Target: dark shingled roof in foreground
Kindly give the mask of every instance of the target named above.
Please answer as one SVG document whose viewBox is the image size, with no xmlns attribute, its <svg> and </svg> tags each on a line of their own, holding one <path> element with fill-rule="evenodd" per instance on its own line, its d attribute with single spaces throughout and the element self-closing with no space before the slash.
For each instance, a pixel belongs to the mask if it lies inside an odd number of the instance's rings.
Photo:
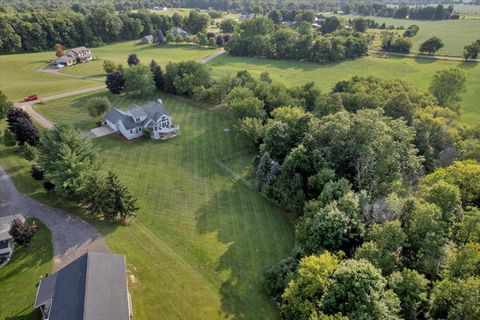
<svg viewBox="0 0 480 320">
<path fill-rule="evenodd" d="M 41 281 L 34 307 L 38 307 L 52 299 L 52 303 L 49 320 L 105 320 L 109 319 L 124 320 L 129 320 L 129 307 L 125 260 L 124 255 L 92 252 L 88 252 L 60 270 Z"/>
</svg>

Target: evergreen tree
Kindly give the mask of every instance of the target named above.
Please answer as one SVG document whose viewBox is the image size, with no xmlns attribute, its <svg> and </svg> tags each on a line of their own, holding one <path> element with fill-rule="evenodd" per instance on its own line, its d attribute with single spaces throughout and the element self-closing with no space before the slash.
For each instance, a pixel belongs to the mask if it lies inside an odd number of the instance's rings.
<svg viewBox="0 0 480 320">
<path fill-rule="evenodd" d="M 14 134 L 16 139 L 20 145 L 27 143 L 32 146 L 36 146 L 39 142 L 40 136 L 37 128 L 33 124 L 29 115 L 24 111 L 20 109 L 12 108 L 7 113 L 7 121 L 9 130 Z"/>
<path fill-rule="evenodd" d="M 150 68 L 152 73 L 153 73 L 153 79 L 155 83 L 156 88 L 161 91 L 164 91 L 165 87 L 165 80 L 162 69 L 161 68 L 153 59 L 150 64 Z"/>
<path fill-rule="evenodd" d="M 139 209 L 136 204 L 136 199 L 130 194 L 128 190 L 119 180 L 116 174 L 109 172 L 106 179 L 106 183 L 104 198 L 104 208 L 102 209 L 104 217 L 109 220 L 123 219 L 134 216 L 136 215 L 133 213 Z"/>
</svg>

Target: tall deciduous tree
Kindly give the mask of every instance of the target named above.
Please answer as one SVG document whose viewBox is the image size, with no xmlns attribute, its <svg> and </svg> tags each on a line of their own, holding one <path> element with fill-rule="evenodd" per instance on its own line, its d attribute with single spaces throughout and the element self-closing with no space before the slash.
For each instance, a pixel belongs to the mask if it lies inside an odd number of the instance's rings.
<svg viewBox="0 0 480 320">
<path fill-rule="evenodd" d="M 124 75 L 125 81 L 124 92 L 135 95 L 147 95 L 151 93 L 155 88 L 155 84 L 150 70 L 147 66 L 141 65 L 135 65 L 137 66 L 132 66 L 126 70 Z"/>
<path fill-rule="evenodd" d="M 460 95 L 462 93 L 465 91 L 465 86 L 466 80 L 464 72 L 458 68 L 452 67 L 453 68 L 437 71 L 434 75 L 429 88 L 429 91 L 436 97 L 439 104 L 444 107 L 448 107 L 454 110 L 457 110 L 457 105 L 462 99 Z"/>
<path fill-rule="evenodd" d="M 420 45 L 420 50 L 421 52 L 425 52 L 431 55 L 432 55 L 442 48 L 444 45 L 443 41 L 439 38 L 437 37 L 433 37 L 428 39 Z"/>
</svg>

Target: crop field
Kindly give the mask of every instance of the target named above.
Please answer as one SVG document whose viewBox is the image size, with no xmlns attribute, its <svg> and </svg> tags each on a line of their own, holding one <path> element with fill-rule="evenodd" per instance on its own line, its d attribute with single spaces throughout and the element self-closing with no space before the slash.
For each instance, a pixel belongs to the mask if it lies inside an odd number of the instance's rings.
<svg viewBox="0 0 480 320">
<path fill-rule="evenodd" d="M 135 221 L 126 227 L 93 221 L 105 237 L 112 251 L 126 254 L 135 319 L 151 319 L 153 315 L 161 315 L 163 319 L 276 319 L 278 315 L 275 307 L 262 291 L 262 268 L 287 256 L 293 247 L 293 228 L 288 218 L 279 208 L 239 181 L 216 163 L 214 159 L 223 159 L 241 150 L 253 155 L 253 147 L 233 128 L 233 122 L 220 110 L 212 110 L 187 100 L 161 94 L 166 109 L 181 128 L 181 134 L 172 140 L 156 142 L 145 140 L 126 142 L 112 135 L 94 140 L 104 169 L 114 171 L 138 199 L 140 208 Z M 55 107 L 51 107 L 52 102 L 37 106 L 37 110 L 47 116 L 66 113 L 56 118 L 60 122 L 69 123 L 81 129 L 89 128 L 85 102 L 91 97 L 103 93 L 110 98 L 114 106 L 122 108 L 143 101 L 122 97 L 113 97 L 105 91 L 101 93 L 89 94 L 56 101 Z M 26 162 L 3 161 L 2 149 L 10 149 L 0 145 L 0 165 L 25 173 L 13 176 L 15 180 L 28 180 L 28 167 L 22 172 Z M 232 167 L 243 175 L 250 163 L 241 154 Z M 24 182 L 22 191 L 33 195 L 42 193 Z M 158 95 L 144 99 L 157 99 Z"/>
<path fill-rule="evenodd" d="M 7 265 L 0 269 L 0 306 L 0 319 L 16 319 L 27 320 L 40 319 L 39 315 L 33 308 L 33 303 L 35 299 L 37 291 L 37 284 L 45 274 L 51 272 L 53 252 L 51 242 L 51 234 L 44 224 L 37 220 L 35 220 L 38 230 L 31 243 L 29 248 L 17 247 L 11 260 Z M 33 222 L 30 218 L 28 222 Z"/>
<path fill-rule="evenodd" d="M 52 52 L 47 52 L 23 54 L 0 55 L 0 88 L 12 101 L 16 101 L 20 100 L 24 97 L 33 94 L 38 94 L 40 97 L 59 93 L 99 85 L 98 81 L 58 76 L 54 74 L 50 74 L 40 71 L 43 68 L 48 64 L 47 61 L 55 58 L 55 54 L 53 50 Z"/>
<path fill-rule="evenodd" d="M 464 46 L 480 38 L 480 19 L 441 20 L 437 21 L 409 20 L 368 16 L 364 17 L 366 18 L 373 19 L 380 24 L 384 22 L 386 25 L 403 26 L 406 28 L 410 25 L 415 24 L 420 27 L 418 34 L 412 38 L 413 42 L 412 51 L 418 51 L 421 44 L 430 37 L 437 36 L 444 42 L 445 46 L 437 53 L 441 55 L 463 56 L 463 50 Z M 360 16 L 348 15 L 344 15 L 343 18 L 348 19 L 358 18 Z"/>
<path fill-rule="evenodd" d="M 224 55 L 209 62 L 215 76 L 219 77 L 227 75 L 232 75 L 241 70 L 247 70 L 258 77 L 262 71 L 268 71 L 275 81 L 279 81 L 287 85 L 297 85 L 312 81 L 319 85 L 325 91 L 329 91 L 338 81 L 349 79 L 354 76 L 374 76 L 384 78 L 396 78 L 405 80 L 423 90 L 427 90 L 433 74 L 435 71 L 455 66 L 465 71 L 467 80 L 467 90 L 463 95 L 463 100 L 461 104 L 462 119 L 467 123 L 474 124 L 480 121 L 480 69 L 480 65 L 476 63 L 470 63 L 408 58 L 385 58 L 369 56 L 354 60 L 333 64 L 322 65 L 314 63 L 244 57 L 236 57 Z"/>
<path fill-rule="evenodd" d="M 110 60 L 118 64 L 122 64 L 127 66 L 127 59 L 129 54 L 136 53 L 142 63 L 147 64 L 153 59 L 163 68 L 169 61 L 176 62 L 186 60 L 198 60 L 217 51 L 217 49 L 208 49 L 193 45 L 185 45 L 179 44 L 159 46 L 157 45 L 139 45 L 137 41 L 129 41 L 116 43 L 109 45 L 92 49 L 92 54 L 96 60 L 84 64 L 80 64 L 65 68 L 60 71 L 64 73 L 85 77 L 99 77 L 104 76 L 103 64 L 104 60 Z"/>
</svg>

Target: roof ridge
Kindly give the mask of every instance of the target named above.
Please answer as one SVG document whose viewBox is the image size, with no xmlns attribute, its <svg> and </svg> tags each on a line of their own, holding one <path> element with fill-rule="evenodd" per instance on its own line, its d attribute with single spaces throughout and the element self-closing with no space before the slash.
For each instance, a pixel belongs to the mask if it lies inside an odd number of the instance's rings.
<svg viewBox="0 0 480 320">
<path fill-rule="evenodd" d="M 89 269 L 90 263 L 89 265 L 90 252 L 88 251 L 85 253 L 86 257 L 86 262 L 85 281 L 85 286 L 83 304 L 83 319 L 85 320 L 89 320 L 87 319 L 86 318 L 87 301 L 88 283 L 88 279 Z"/>
</svg>

